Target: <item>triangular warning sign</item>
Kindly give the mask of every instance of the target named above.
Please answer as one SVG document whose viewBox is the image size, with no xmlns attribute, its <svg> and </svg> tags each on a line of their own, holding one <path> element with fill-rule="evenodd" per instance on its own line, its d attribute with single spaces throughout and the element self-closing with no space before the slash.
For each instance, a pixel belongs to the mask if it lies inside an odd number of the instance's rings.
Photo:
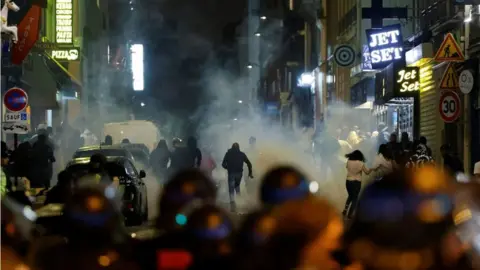
<svg viewBox="0 0 480 270">
<path fill-rule="evenodd" d="M 453 63 L 450 63 L 444 73 L 440 84 L 440 89 L 453 90 L 457 90 L 459 87 L 459 83 L 457 74 L 455 69 Z"/>
<path fill-rule="evenodd" d="M 434 60 L 438 62 L 451 61 L 464 61 L 464 56 L 461 50 L 454 37 L 451 33 L 448 33 L 441 45 L 435 56 Z"/>
</svg>

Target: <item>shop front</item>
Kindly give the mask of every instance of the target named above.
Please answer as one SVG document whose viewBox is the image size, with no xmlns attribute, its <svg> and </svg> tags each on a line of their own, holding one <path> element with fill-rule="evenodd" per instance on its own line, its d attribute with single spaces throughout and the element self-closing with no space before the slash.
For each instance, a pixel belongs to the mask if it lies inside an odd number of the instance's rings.
<svg viewBox="0 0 480 270">
<path fill-rule="evenodd" d="M 407 67 L 400 63 L 395 63 L 390 65 L 375 75 L 375 105 L 373 111 L 376 121 L 377 126 L 381 123 L 385 124 L 389 133 L 401 134 L 404 132 L 408 133 L 410 138 L 418 138 L 419 134 L 419 126 L 420 100 L 419 95 L 421 87 L 420 68 L 416 67 Z"/>
</svg>

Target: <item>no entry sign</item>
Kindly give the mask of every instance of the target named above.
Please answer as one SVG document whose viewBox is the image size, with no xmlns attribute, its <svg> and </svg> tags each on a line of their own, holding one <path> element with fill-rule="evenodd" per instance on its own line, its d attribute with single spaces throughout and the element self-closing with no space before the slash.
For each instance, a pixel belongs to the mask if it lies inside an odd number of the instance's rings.
<svg viewBox="0 0 480 270">
<path fill-rule="evenodd" d="M 457 120 L 460 115 L 461 109 L 461 104 L 460 99 L 457 93 L 452 91 L 445 91 L 441 96 L 439 102 L 439 111 L 442 118 L 444 122 L 449 123 L 451 123 Z"/>
<path fill-rule="evenodd" d="M 4 105 L 9 111 L 16 112 L 22 111 L 27 107 L 28 103 L 28 96 L 26 92 L 24 90 L 20 88 L 15 87 L 10 89 L 5 93 L 3 100 Z"/>
</svg>

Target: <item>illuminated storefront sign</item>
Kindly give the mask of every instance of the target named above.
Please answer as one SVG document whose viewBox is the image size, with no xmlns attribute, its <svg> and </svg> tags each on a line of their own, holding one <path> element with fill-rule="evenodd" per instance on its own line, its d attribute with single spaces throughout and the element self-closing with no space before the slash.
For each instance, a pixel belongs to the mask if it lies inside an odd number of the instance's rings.
<svg viewBox="0 0 480 270">
<path fill-rule="evenodd" d="M 51 53 L 51 57 L 56 60 L 60 60 L 65 61 L 65 60 L 70 61 L 74 61 L 79 59 L 79 55 L 80 51 L 79 48 L 71 48 L 69 49 L 64 49 L 52 50 Z"/>
<path fill-rule="evenodd" d="M 399 60 L 404 59 L 403 42 L 403 38 L 401 32 L 401 25 L 392 25 L 384 27 L 380 29 L 370 29 L 366 30 L 370 55 L 371 64 L 373 69 L 380 69 L 384 68 L 391 63 Z"/>
<path fill-rule="evenodd" d="M 412 92 L 416 92 L 420 90 L 420 71 L 418 67 L 405 67 L 396 71 L 395 90 L 398 96 L 401 96 Z"/>
<path fill-rule="evenodd" d="M 56 0 L 56 9 L 55 13 L 56 17 L 56 43 L 65 44 L 73 44 L 73 0 Z"/>
</svg>

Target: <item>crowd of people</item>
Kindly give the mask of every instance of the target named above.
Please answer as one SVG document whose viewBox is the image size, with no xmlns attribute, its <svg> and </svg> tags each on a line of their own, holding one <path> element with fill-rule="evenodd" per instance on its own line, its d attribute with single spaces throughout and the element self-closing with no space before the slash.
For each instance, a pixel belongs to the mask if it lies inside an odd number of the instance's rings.
<svg viewBox="0 0 480 270">
<path fill-rule="evenodd" d="M 216 204 L 217 190 L 211 179 L 198 169 L 183 169 L 173 175 L 166 184 L 159 197 L 159 214 L 153 226 L 129 231 L 124 226 L 115 196 L 106 191 L 111 187 L 100 182 L 85 186 L 75 186 L 66 200 L 61 217 L 43 217 L 42 221 L 31 218 L 34 223 L 28 232 L 17 228 L 19 216 L 25 216 L 25 209 L 16 211 L 8 197 L 2 201 L 2 256 L 16 256 L 16 268 L 21 264 L 28 269 L 236 269 L 280 270 L 303 269 L 436 269 L 474 269 L 474 256 L 476 251 L 460 239 L 457 233 L 467 221 L 476 224 L 473 217 L 465 216 L 465 202 L 455 198 L 456 187 L 450 184 L 450 176 L 428 165 L 415 170 L 395 168 L 381 179 L 368 185 L 359 198 L 357 209 L 352 213 L 350 222 L 345 223 L 340 214 L 328 201 L 311 192 L 309 179 L 294 167 L 280 166 L 272 169 L 262 178 L 259 193 L 261 205 L 244 216 L 232 215 Z M 474 205 L 478 202 L 479 187 L 475 185 L 470 188 Z M 352 162 L 362 158 L 359 151 L 348 156 Z M 98 168 L 98 160 L 92 157 L 90 168 Z M 2 268 L 8 258 L 2 257 Z M 358 168 L 361 164 L 350 163 Z"/>
</svg>

